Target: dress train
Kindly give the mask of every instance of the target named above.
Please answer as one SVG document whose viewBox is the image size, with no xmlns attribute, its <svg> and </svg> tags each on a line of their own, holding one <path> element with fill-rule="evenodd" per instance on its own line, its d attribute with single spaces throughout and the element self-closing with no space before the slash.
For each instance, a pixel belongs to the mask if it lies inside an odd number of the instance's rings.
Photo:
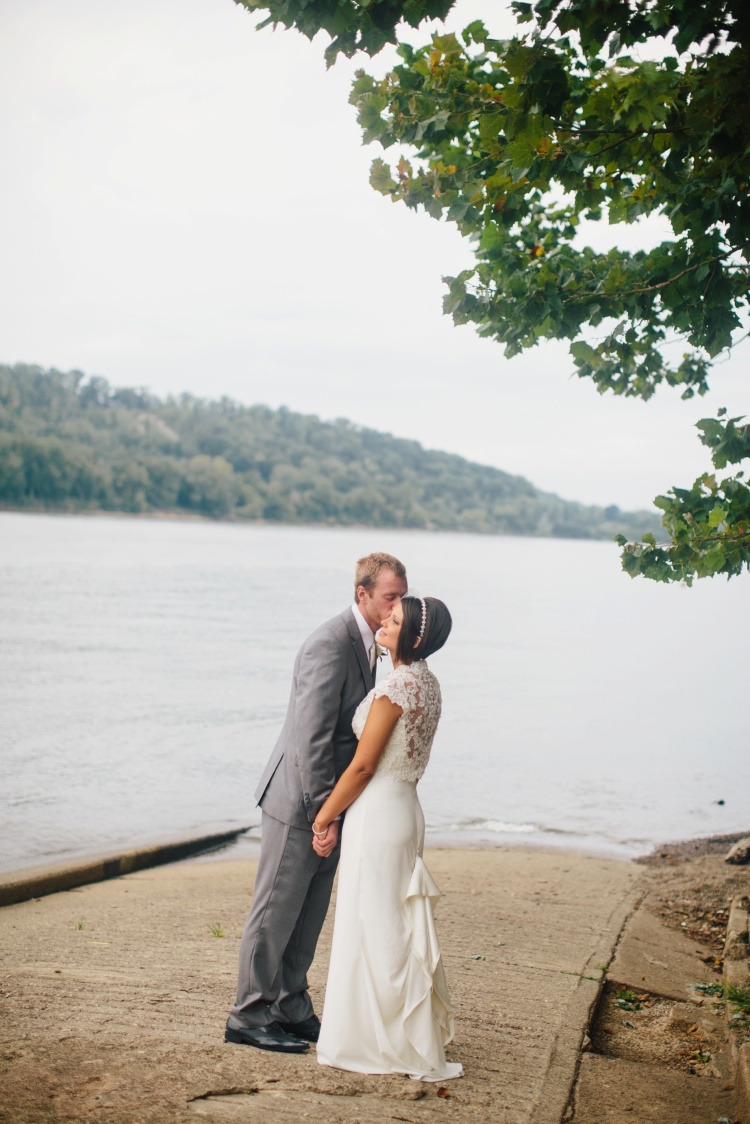
<svg viewBox="0 0 750 1124">
<path fill-rule="evenodd" d="M 343 829 L 339 882 L 329 976 L 318 1048 L 319 1063 L 362 1073 L 404 1073 L 417 1080 L 440 1081 L 463 1075 L 462 1065 L 446 1061 L 444 1047 L 453 1038 L 453 1019 L 434 919 L 434 905 L 441 893 L 423 862 L 424 819 L 414 783 L 377 773 L 347 812 Z"/>
</svg>

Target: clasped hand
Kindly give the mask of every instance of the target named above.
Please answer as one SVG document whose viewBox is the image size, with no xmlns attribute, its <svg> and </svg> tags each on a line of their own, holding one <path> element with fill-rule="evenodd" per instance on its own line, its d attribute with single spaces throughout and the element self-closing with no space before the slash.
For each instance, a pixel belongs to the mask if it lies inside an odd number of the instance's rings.
<svg viewBox="0 0 750 1124">
<path fill-rule="evenodd" d="M 339 821 L 332 821 L 328 826 L 324 835 L 313 834 L 312 841 L 312 845 L 314 850 L 321 858 L 328 858 L 335 848 L 338 842 L 339 832 Z"/>
</svg>

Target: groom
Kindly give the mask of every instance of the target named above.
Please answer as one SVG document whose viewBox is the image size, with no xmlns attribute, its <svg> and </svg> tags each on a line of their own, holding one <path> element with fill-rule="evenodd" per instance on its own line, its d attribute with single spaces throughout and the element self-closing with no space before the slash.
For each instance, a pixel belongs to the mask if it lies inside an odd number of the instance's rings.
<svg viewBox="0 0 750 1124">
<path fill-rule="evenodd" d="M 320 1024 L 307 991 L 307 975 L 326 914 L 339 855 L 337 821 L 332 823 L 324 840 L 332 849 L 328 857 L 321 858 L 312 849 L 312 825 L 315 815 L 354 756 L 357 742 L 352 730 L 353 713 L 374 684 L 376 652 L 375 633 L 408 588 L 404 565 L 390 554 L 375 553 L 358 560 L 355 571 L 355 604 L 321 626 L 303 644 L 295 660 L 292 687 L 285 723 L 255 794 L 262 809 L 261 851 L 252 906 L 241 941 L 237 999 L 229 1014 L 225 1040 L 275 1051 L 298 1053 L 308 1050 L 308 1043 L 317 1041 Z"/>
</svg>

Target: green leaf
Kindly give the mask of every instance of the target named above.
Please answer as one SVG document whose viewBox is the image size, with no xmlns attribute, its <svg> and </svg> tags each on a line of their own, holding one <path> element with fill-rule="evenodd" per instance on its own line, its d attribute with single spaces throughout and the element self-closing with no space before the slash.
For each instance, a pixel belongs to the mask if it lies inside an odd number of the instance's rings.
<svg viewBox="0 0 750 1124">
<path fill-rule="evenodd" d="M 388 165 L 378 157 L 372 162 L 369 182 L 373 188 L 383 194 L 389 194 L 396 190 L 398 185 L 392 176 Z"/>
<path fill-rule="evenodd" d="M 601 363 L 601 356 L 591 345 L 584 341 L 577 341 L 570 345 L 570 352 L 576 360 L 594 367 L 598 367 Z"/>
</svg>

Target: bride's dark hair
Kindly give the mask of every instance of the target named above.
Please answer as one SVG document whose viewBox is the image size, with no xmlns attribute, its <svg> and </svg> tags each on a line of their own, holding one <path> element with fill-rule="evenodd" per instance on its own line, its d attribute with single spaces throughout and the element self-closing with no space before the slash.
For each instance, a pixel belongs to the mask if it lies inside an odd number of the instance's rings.
<svg viewBox="0 0 750 1124">
<path fill-rule="evenodd" d="M 406 595 L 401 599 L 402 624 L 395 656 L 399 662 L 408 663 L 416 659 L 426 659 L 445 644 L 452 627 L 452 618 L 445 604 L 437 598 L 431 597 L 420 598 L 413 595 Z M 420 640 L 420 632 L 422 624 L 422 600 L 425 604 L 426 614 L 424 633 Z"/>
</svg>

